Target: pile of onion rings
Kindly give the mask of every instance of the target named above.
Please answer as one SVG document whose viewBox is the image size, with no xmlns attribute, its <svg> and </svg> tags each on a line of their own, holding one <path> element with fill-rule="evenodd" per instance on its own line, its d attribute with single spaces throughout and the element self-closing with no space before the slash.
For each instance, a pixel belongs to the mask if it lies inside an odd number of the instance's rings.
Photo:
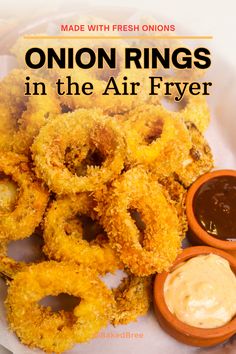
<svg viewBox="0 0 236 354">
<path fill-rule="evenodd" d="M 10 326 L 24 344 L 50 352 L 64 352 L 75 344 L 90 340 L 109 322 L 115 326 L 129 323 L 146 314 L 151 303 L 152 275 L 168 269 L 181 251 L 181 244 L 188 228 L 185 211 L 185 198 L 187 189 L 200 175 L 213 167 L 213 157 L 203 134 L 209 123 L 209 111 L 205 98 L 187 96 L 186 105 L 176 113 L 164 107 L 162 94 L 151 98 L 145 89 L 151 70 L 125 70 L 123 52 L 118 50 L 119 58 L 117 70 L 57 70 L 26 70 L 20 54 L 16 55 L 21 69 L 15 69 L 0 83 L 0 275 L 8 280 L 9 287 L 6 302 L 7 315 Z M 35 262 L 18 261 L 8 255 L 8 248 L 12 241 L 28 239 L 39 227 L 42 231 L 43 257 Z M 96 89 L 93 95 L 56 95 L 53 85 L 58 78 L 66 81 L 67 75 L 75 82 L 92 81 Z M 57 296 L 61 293 L 67 293 L 80 299 L 80 303 L 71 311 L 55 311 L 38 303 L 44 296 Z M 129 81 L 140 82 L 141 95 L 102 95 L 110 76 L 114 76 L 118 86 L 122 87 L 125 76 Z M 44 82 L 47 87 L 47 96 L 24 96 L 24 83 L 27 75 L 36 82 Z M 100 277 L 120 269 L 129 275 L 111 291 L 104 284 Z M 13 49 L 14 53 L 25 53 L 25 41 L 20 39 Z M 41 42 L 41 47 L 48 48 L 46 40 Z M 175 78 L 164 78 L 172 81 L 179 77 L 177 72 Z M 192 72 L 193 77 L 199 76 L 200 72 Z M 189 71 L 187 79 L 192 77 Z"/>
</svg>

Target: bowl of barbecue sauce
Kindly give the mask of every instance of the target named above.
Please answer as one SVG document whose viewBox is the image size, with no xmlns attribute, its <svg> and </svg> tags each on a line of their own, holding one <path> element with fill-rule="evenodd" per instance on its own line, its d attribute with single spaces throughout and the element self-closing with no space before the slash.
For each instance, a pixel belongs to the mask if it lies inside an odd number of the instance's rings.
<svg viewBox="0 0 236 354">
<path fill-rule="evenodd" d="M 236 170 L 218 170 L 202 175 L 190 188 L 187 194 L 186 205 L 186 210 L 189 227 L 188 237 L 191 243 L 199 245 L 207 245 L 227 251 L 236 255 Z"/>
</svg>

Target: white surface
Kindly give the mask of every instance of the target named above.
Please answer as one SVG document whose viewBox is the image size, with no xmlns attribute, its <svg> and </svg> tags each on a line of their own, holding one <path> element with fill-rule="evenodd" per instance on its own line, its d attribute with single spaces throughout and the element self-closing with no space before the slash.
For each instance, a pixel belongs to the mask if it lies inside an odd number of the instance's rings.
<svg viewBox="0 0 236 354">
<path fill-rule="evenodd" d="M 198 2 L 184 1 L 158 1 L 132 1 L 118 0 L 115 5 L 124 5 L 147 10 L 152 9 L 151 14 L 156 13 L 166 20 L 181 24 L 181 28 L 188 28 L 190 34 L 214 35 L 213 48 L 213 66 L 208 75 L 210 80 L 214 81 L 214 88 L 213 93 L 209 100 L 212 112 L 212 119 L 210 127 L 207 133 L 208 140 L 213 150 L 217 168 L 236 168 L 236 148 L 235 133 L 236 129 L 235 110 L 236 85 L 235 74 L 235 67 L 231 66 L 236 62 L 236 51 L 229 34 L 233 33 L 233 25 L 235 17 L 235 1 L 225 1 L 219 5 L 215 2 L 199 0 Z M 234 354 L 236 350 L 236 345 L 227 344 L 226 348 L 201 349 L 189 347 L 178 343 L 160 329 L 151 310 L 147 316 L 139 319 L 138 322 L 115 328 L 110 326 L 102 333 L 143 333 L 143 339 L 95 339 L 85 344 L 79 345 L 67 353 L 79 354 L 135 354 L 148 352 L 150 354 L 190 354 L 195 353 Z M 3 301 L 0 301 L 0 343 L 16 354 L 40 353 L 39 351 L 29 349 L 20 344 L 14 335 L 9 332 L 5 321 Z M 4 282 L 0 280 L 0 299 L 4 300 L 6 293 Z M 32 11 L 32 7 L 37 6 L 38 2 L 26 2 L 28 11 Z M 3 5 L 3 15 L 8 13 L 7 7 L 11 5 L 11 1 Z M 110 1 L 96 1 L 96 7 L 99 3 L 112 5 Z M 22 2 L 14 1 L 15 12 L 19 3 L 22 9 Z M 49 5 L 51 8 L 57 6 L 55 1 L 51 1 Z"/>
</svg>

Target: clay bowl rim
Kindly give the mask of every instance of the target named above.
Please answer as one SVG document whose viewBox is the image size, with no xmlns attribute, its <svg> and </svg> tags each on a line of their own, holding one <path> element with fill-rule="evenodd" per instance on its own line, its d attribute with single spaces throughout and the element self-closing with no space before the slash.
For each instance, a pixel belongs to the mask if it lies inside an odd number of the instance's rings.
<svg viewBox="0 0 236 354">
<path fill-rule="evenodd" d="M 201 227 L 196 218 L 194 212 L 193 207 L 193 203 L 195 195 L 199 188 L 206 182 L 216 177 L 223 176 L 232 176 L 236 178 L 236 170 L 229 170 L 225 169 L 223 170 L 218 170 L 207 173 L 203 175 L 195 181 L 189 189 L 187 193 L 186 202 L 186 213 L 188 221 L 189 226 L 191 230 L 197 238 L 205 244 L 213 247 L 223 249 L 223 250 L 234 251 L 236 250 L 236 240 L 235 242 L 220 240 L 210 235 Z"/>
<path fill-rule="evenodd" d="M 199 338 L 204 339 L 216 338 L 224 336 L 232 337 L 236 332 L 236 316 L 234 316 L 232 320 L 220 327 L 207 329 L 203 328 L 195 327 L 187 324 L 178 319 L 175 315 L 170 312 L 165 301 L 164 294 L 164 284 L 167 277 L 170 272 L 179 264 L 189 259 L 199 255 L 209 254 L 213 253 L 222 257 L 229 261 L 231 268 L 236 276 L 236 258 L 220 249 L 215 248 L 206 246 L 196 246 L 187 248 L 181 253 L 173 264 L 171 268 L 168 272 L 164 272 L 156 275 L 154 283 L 154 302 L 157 309 L 165 319 L 170 329 L 173 328 L 178 332 L 187 336 L 195 339 Z"/>
</svg>

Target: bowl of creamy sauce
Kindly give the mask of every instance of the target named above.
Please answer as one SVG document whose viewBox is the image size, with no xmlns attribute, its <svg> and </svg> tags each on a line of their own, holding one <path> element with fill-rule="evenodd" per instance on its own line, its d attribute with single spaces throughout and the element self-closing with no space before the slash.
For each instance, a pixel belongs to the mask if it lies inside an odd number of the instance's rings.
<svg viewBox="0 0 236 354">
<path fill-rule="evenodd" d="M 229 261 L 222 257 L 212 253 L 205 255 L 199 255 L 188 260 L 179 265 L 171 272 L 167 276 L 164 286 L 164 297 L 169 310 L 180 320 L 185 323 L 200 328 L 215 328 L 220 327 L 228 323 L 236 314 L 236 277 L 230 266 Z"/>
<path fill-rule="evenodd" d="M 204 246 L 187 247 L 178 258 L 169 271 L 157 275 L 154 282 L 154 307 L 156 316 L 159 323 L 164 330 L 180 342 L 195 346 L 210 346 L 218 344 L 225 341 L 236 333 L 236 258 L 228 253 L 216 248 Z"/>
</svg>

